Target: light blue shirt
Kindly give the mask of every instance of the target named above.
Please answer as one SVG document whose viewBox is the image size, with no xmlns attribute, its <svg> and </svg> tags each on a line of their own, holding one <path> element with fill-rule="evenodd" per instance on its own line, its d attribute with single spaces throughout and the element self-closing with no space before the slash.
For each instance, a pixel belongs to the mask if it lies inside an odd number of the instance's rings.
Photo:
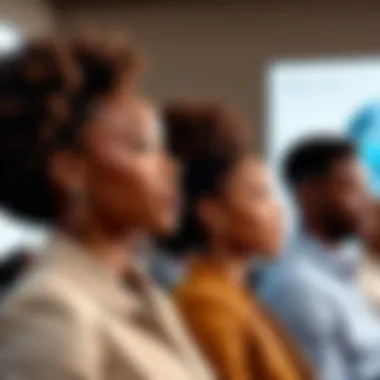
<svg viewBox="0 0 380 380">
<path fill-rule="evenodd" d="M 355 276 L 358 259 L 346 252 L 332 252 L 311 238 L 301 234 L 291 242 L 284 254 L 263 276 L 259 291 L 263 299 L 289 330 L 315 369 L 319 380 L 380 380 L 380 321 L 360 291 Z"/>
</svg>

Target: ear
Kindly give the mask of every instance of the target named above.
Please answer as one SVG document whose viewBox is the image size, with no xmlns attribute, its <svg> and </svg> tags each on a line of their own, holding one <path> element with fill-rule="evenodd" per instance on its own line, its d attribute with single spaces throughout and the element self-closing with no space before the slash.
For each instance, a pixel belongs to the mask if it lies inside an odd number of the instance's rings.
<svg viewBox="0 0 380 380">
<path fill-rule="evenodd" d="M 203 227 L 210 233 L 214 235 L 223 234 L 226 228 L 226 219 L 224 211 L 222 206 L 217 200 L 210 198 L 204 198 L 198 202 L 197 207 L 197 213 L 198 219 Z"/>
<path fill-rule="evenodd" d="M 52 158 L 50 163 L 50 167 L 48 168 L 50 177 L 54 185 L 65 194 L 76 192 L 83 192 L 85 189 L 85 168 L 84 161 L 80 154 L 72 152 L 68 150 L 63 150 L 55 153 Z"/>
</svg>

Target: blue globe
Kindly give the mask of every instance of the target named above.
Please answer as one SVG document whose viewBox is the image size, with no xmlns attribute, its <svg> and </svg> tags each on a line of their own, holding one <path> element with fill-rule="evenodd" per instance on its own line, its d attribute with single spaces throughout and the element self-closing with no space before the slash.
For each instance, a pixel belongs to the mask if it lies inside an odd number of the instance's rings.
<svg viewBox="0 0 380 380">
<path fill-rule="evenodd" d="M 371 191 L 375 196 L 380 197 L 380 99 L 379 101 L 368 104 L 363 107 L 353 116 L 348 125 L 348 136 L 355 141 L 358 147 L 360 158 L 368 173 L 370 182 L 369 184 Z"/>
</svg>

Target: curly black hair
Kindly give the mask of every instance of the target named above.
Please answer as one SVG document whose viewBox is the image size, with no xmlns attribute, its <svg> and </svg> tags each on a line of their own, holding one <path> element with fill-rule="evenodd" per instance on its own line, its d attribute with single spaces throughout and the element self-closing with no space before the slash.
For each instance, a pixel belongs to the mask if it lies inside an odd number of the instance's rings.
<svg viewBox="0 0 380 380">
<path fill-rule="evenodd" d="M 47 176 L 47 167 L 49 159 L 54 151 L 61 148 L 76 149 L 80 147 L 81 130 L 95 100 L 121 86 L 127 85 L 134 80 L 136 71 L 140 66 L 139 55 L 129 46 L 113 43 L 109 40 L 95 40 L 88 38 L 79 38 L 70 41 L 46 40 L 30 40 L 21 51 L 0 60 L 0 173 L 1 177 L 0 196 L 0 203 L 16 215 L 37 221 L 51 221 L 55 215 L 55 199 L 50 182 Z"/>
<path fill-rule="evenodd" d="M 164 111 L 164 119 L 167 130 L 168 148 L 172 155 L 177 158 L 183 168 L 183 189 L 185 201 L 185 208 L 180 229 L 177 234 L 163 244 L 164 248 L 180 253 L 188 250 L 202 248 L 206 242 L 206 237 L 196 215 L 196 204 L 201 198 L 217 196 L 227 176 L 244 154 L 249 151 L 251 143 L 249 136 L 250 132 L 248 127 L 233 110 L 221 104 L 208 103 L 202 104 L 177 102 L 167 106 Z"/>
</svg>

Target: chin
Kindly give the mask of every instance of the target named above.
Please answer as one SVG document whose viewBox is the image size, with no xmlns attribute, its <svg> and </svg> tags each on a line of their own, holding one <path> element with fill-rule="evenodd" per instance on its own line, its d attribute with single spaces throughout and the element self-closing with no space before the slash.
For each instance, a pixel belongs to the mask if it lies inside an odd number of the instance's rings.
<svg viewBox="0 0 380 380">
<path fill-rule="evenodd" d="M 275 259 L 280 256 L 281 252 L 281 249 L 275 249 L 268 251 L 268 253 L 266 255 L 267 258 L 271 259 Z"/>
<path fill-rule="evenodd" d="M 278 244 L 274 245 L 271 245 L 262 250 L 263 254 L 263 256 L 269 259 L 274 259 L 280 256 L 283 249 L 283 244 Z"/>
<path fill-rule="evenodd" d="M 160 220 L 152 226 L 151 230 L 152 234 L 156 235 L 156 236 L 165 238 L 170 236 L 177 231 L 179 225 L 176 219 L 168 219 L 164 220 Z"/>
</svg>

